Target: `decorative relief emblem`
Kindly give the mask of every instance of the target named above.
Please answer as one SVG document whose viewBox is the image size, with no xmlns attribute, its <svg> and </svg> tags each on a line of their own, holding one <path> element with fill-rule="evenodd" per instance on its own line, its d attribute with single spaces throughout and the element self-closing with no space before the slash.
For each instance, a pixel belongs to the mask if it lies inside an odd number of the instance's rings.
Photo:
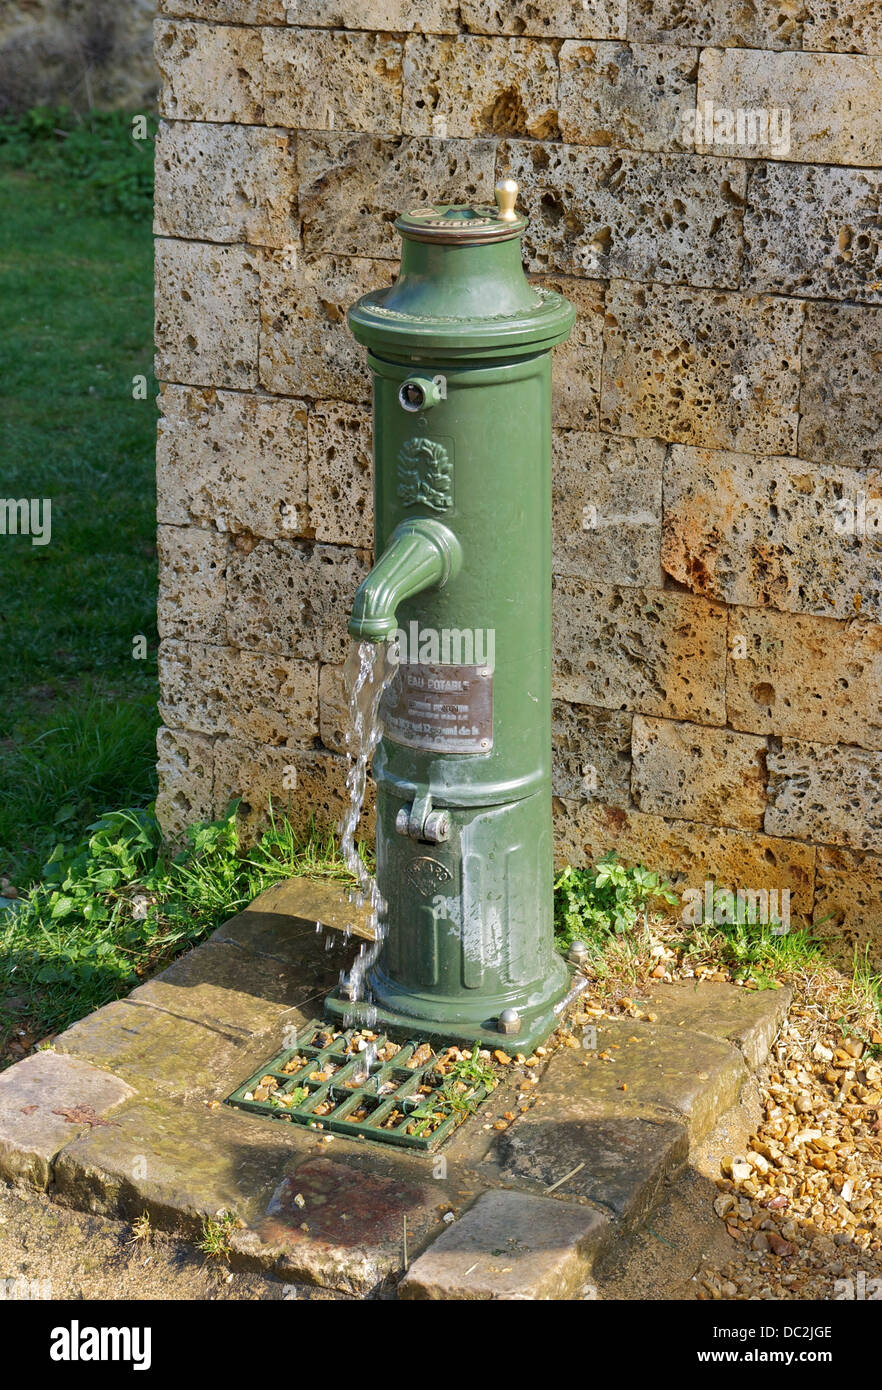
<svg viewBox="0 0 882 1390">
<path fill-rule="evenodd" d="M 425 896 L 437 889 L 440 885 L 452 878 L 451 871 L 439 861 L 428 856 L 422 856 L 412 861 L 407 869 L 407 875 L 413 887 L 421 894 Z"/>
<path fill-rule="evenodd" d="M 416 437 L 405 442 L 398 455 L 398 496 L 405 505 L 422 504 L 440 512 L 448 510 L 453 504 L 453 465 L 447 450 L 443 444 L 424 437 Z"/>
</svg>

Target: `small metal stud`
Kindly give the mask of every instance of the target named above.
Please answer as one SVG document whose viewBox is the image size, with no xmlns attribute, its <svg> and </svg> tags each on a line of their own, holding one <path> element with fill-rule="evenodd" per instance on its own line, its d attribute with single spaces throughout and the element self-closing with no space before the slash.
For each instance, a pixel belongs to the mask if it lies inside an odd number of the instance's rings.
<svg viewBox="0 0 882 1390">
<path fill-rule="evenodd" d="M 572 964 L 578 966 L 584 965 L 587 962 L 589 954 L 588 948 L 585 942 L 579 940 L 572 942 L 567 955 L 567 960 Z"/>
</svg>

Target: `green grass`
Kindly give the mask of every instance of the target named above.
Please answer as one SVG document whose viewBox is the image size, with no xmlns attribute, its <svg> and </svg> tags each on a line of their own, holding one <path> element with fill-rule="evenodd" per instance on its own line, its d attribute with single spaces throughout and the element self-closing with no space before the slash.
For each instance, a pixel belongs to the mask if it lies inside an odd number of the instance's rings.
<svg viewBox="0 0 882 1390">
<path fill-rule="evenodd" d="M 150 142 L 131 142 L 127 117 L 93 117 L 79 123 L 62 112 L 0 124 L 0 497 L 51 499 L 51 542 L 37 547 L 27 535 L 0 535 L 0 740 L 3 792 L 0 802 L 0 870 L 23 888 L 36 877 L 60 835 L 75 836 L 109 806 L 145 804 L 153 794 L 156 683 L 154 446 L 156 421 L 152 377 L 152 256 L 149 199 Z M 132 376 L 148 377 L 148 400 L 132 399 Z M 140 634 L 147 639 L 147 660 L 133 660 L 133 640 Z"/>
<path fill-rule="evenodd" d="M 236 913 L 274 881 L 302 875 L 329 878 L 354 886 L 331 835 L 296 836 L 287 821 L 274 819 L 256 845 L 246 850 L 240 843 L 235 803 L 223 820 L 190 828 L 186 848 L 173 854 L 165 847 L 152 807 L 110 812 L 93 825 L 81 842 L 57 846 L 39 884 L 13 908 L 0 911 L 0 1055 L 11 1061 L 29 1046 L 103 1004 L 122 995 Z"/>
<path fill-rule="evenodd" d="M 595 865 L 584 868 L 565 867 L 555 882 L 555 934 L 557 947 L 565 953 L 575 940 L 586 944 L 588 958 L 598 978 L 623 975 L 635 981 L 646 966 L 646 954 L 659 928 L 684 959 L 704 964 L 710 959 L 727 970 L 732 978 L 747 981 L 757 988 L 776 988 L 775 976 L 813 967 L 823 960 L 823 947 L 817 933 L 820 922 L 779 932 L 780 922 L 762 923 L 752 918 L 745 905 L 738 907 L 735 893 L 720 887 L 714 888 L 714 904 L 729 906 L 724 921 L 685 925 L 681 917 L 675 924 L 671 911 L 681 905 L 682 898 L 672 885 L 641 865 L 629 866 L 620 862 L 615 851 L 610 851 Z M 872 992 L 872 978 L 868 975 L 864 993 Z"/>
<path fill-rule="evenodd" d="M 231 1241 L 234 1231 L 243 1224 L 233 1213 L 224 1211 L 216 1218 L 208 1217 L 203 1219 L 201 1235 L 196 1247 L 205 1254 L 207 1258 L 224 1261 L 228 1261 L 231 1254 Z"/>
</svg>

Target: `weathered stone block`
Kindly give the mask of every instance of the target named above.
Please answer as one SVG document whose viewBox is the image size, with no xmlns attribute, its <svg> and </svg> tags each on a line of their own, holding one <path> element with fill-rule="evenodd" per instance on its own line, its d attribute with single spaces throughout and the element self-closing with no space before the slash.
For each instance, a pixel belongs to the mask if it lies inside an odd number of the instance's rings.
<svg viewBox="0 0 882 1390">
<path fill-rule="evenodd" d="M 748 990 L 723 982 L 682 980 L 672 984 L 659 982 L 646 989 L 640 988 L 639 997 L 647 1012 L 652 1012 L 662 1026 L 687 1029 L 691 1032 L 708 1033 L 737 1047 L 750 1070 L 756 1070 L 766 1059 L 790 1005 L 792 992 L 788 986 L 775 990 Z"/>
<path fill-rule="evenodd" d="M 321 666 L 319 677 L 319 725 L 322 744 L 331 751 L 344 754 L 348 752 L 347 735 L 350 727 L 349 706 L 342 666 L 326 664 Z"/>
<path fill-rule="evenodd" d="M 846 746 L 831 748 L 828 744 L 801 742 L 785 739 L 768 751 L 769 802 L 765 817 L 765 828 L 768 833 L 805 839 L 882 853 L 882 753 Z"/>
<path fill-rule="evenodd" d="M 316 403 L 310 414 L 308 430 L 308 450 L 310 521 L 316 540 L 370 548 L 373 543 L 373 461 L 371 412 L 368 407 L 327 402 Z"/>
<path fill-rule="evenodd" d="M 307 496 L 307 413 L 305 403 L 250 394 L 167 385 L 161 390 L 157 458 L 158 521 L 180 526 L 211 521 L 220 531 L 276 538 L 301 534 L 308 527 Z"/>
<path fill-rule="evenodd" d="M 848 305 L 835 306 L 807 304 L 806 321 L 802 344 L 802 386 L 800 403 L 799 456 L 834 465 L 882 467 L 882 412 L 878 409 L 882 356 L 882 310 Z"/>
<path fill-rule="evenodd" d="M 729 661 L 726 685 L 728 723 L 735 728 L 752 732 L 777 734 L 830 744 L 849 743 L 873 749 L 882 749 L 882 627 L 736 607 L 729 612 Z"/>
<path fill-rule="evenodd" d="M 365 292 L 390 284 L 394 277 L 388 261 L 321 257 L 309 262 L 276 254 L 264 258 L 261 276 L 261 336 L 260 383 L 271 392 L 358 401 L 370 400 L 370 380 L 364 359 L 364 350 L 357 344 L 346 326 L 346 309 Z"/>
<path fill-rule="evenodd" d="M 645 287 L 614 280 L 608 290 L 600 427 L 612 433 L 655 436 L 675 442 L 769 453 L 795 453 L 799 405 L 799 349 L 803 305 L 783 299 L 714 293 L 677 287 Z"/>
<path fill-rule="evenodd" d="M 683 889 L 702 891 L 709 879 L 720 889 L 762 891 L 789 889 L 791 917 L 809 918 L 812 913 L 815 846 L 746 831 L 718 828 L 683 820 L 673 820 L 633 810 L 586 802 L 583 806 L 555 801 L 556 863 L 580 866 L 594 863 L 612 848 L 624 864 L 643 864 L 666 876 Z M 692 902 L 684 899 L 684 906 L 691 908 Z"/>
<path fill-rule="evenodd" d="M 875 0 L 850 0 L 846 6 L 838 0 L 806 0 L 802 8 L 807 11 L 803 29 L 803 47 L 808 50 L 831 50 L 839 52 L 882 53 L 882 12 Z"/>
<path fill-rule="evenodd" d="M 626 29 L 626 0 L 505 0 L 463 0 L 459 7 L 466 28 L 477 33 L 602 39 L 624 37 Z"/>
<path fill-rule="evenodd" d="M 700 0 L 628 0 L 628 38 L 653 42 L 671 42 L 702 46 L 706 44 L 739 45 L 760 49 L 799 47 L 806 6 L 799 0 L 786 0 L 774 5 L 745 5 L 739 0 L 715 0 L 712 6 Z"/>
<path fill-rule="evenodd" d="M 557 136 L 557 61 L 553 45 L 530 39 L 503 40 L 462 35 L 452 38 L 433 36 L 411 36 L 405 41 L 402 126 L 405 133 L 449 137 L 483 135 L 528 136 L 537 140 Z"/>
<path fill-rule="evenodd" d="M 778 159 L 810 163 L 842 165 L 872 165 L 879 162 L 882 145 L 882 57 L 794 52 L 767 53 L 754 48 L 705 49 L 700 56 L 698 86 L 698 106 L 702 111 L 708 101 L 718 110 L 785 110 L 788 114 L 786 140 L 758 150 L 754 146 L 745 153 L 770 153 Z M 737 153 L 737 146 L 707 141 L 707 120 L 696 148 L 707 153 Z"/>
<path fill-rule="evenodd" d="M 724 602 L 846 618 L 858 612 L 878 621 L 882 618 L 882 557 L 877 540 L 882 539 L 882 473 L 812 464 L 781 456 L 767 458 L 674 446 L 665 461 L 662 564 L 670 576 L 693 591 Z"/>
<path fill-rule="evenodd" d="M 232 944 L 207 943 L 179 958 L 148 982 L 132 991 L 128 997 L 131 1002 L 152 1006 L 172 1015 L 245 1040 L 264 1039 L 269 1055 L 281 1040 L 285 1027 L 295 1019 L 295 1011 L 313 992 L 315 986 L 301 973 L 300 977 L 280 962 L 249 954 Z"/>
<path fill-rule="evenodd" d="M 720 725 L 725 723 L 724 685 L 726 614 L 723 607 L 672 591 L 603 586 L 570 576 L 556 576 L 553 583 L 555 628 L 554 633 L 555 694 L 562 698 L 611 709 L 624 708 L 649 714 Z"/>
<path fill-rule="evenodd" d="M 298 153 L 300 213 L 307 256 L 324 252 L 398 259 L 401 242 L 392 222 L 402 212 L 423 202 L 493 203 L 496 147 L 491 140 L 451 141 L 417 137 L 390 140 L 371 135 L 316 134 L 299 136 Z"/>
<path fill-rule="evenodd" d="M 239 242 L 280 247 L 299 240 L 295 138 L 290 132 L 229 124 L 162 122 L 157 135 L 154 232 L 163 235 L 212 242 Z"/>
<path fill-rule="evenodd" d="M 430 33 L 455 33 L 459 31 L 457 0 L 297 0 L 296 4 L 288 8 L 288 23 L 312 26 L 401 33 L 415 30 Z"/>
<path fill-rule="evenodd" d="M 162 697 L 159 707 L 164 722 L 171 727 L 210 735 L 224 734 L 263 744 L 312 747 L 318 732 L 318 668 L 314 663 L 298 661 L 276 654 L 270 655 L 218 646 L 166 640 L 160 646 L 159 663 Z"/>
<path fill-rule="evenodd" d="M 165 836 L 171 839 L 178 839 L 189 826 L 212 819 L 214 814 L 213 787 L 214 750 L 212 740 L 202 735 L 161 728 L 157 735 L 157 765 L 159 788 L 156 799 L 156 815 Z"/>
<path fill-rule="evenodd" d="M 543 1079 L 543 1089 L 571 1096 L 578 1093 L 580 1100 L 658 1116 L 658 1112 L 676 1115 L 688 1126 L 692 1140 L 699 1140 L 736 1101 L 748 1074 L 740 1053 L 728 1043 L 708 1035 L 628 1019 L 604 1021 L 596 1026 L 597 1052 L 563 1048 L 552 1057 Z M 602 1051 L 614 1057 L 611 1065 L 600 1058 Z M 622 1080 L 627 1083 L 627 1094 L 622 1093 Z"/>
<path fill-rule="evenodd" d="M 242 124 L 259 124 L 264 122 L 263 89 L 263 40 L 258 28 L 159 19 L 154 28 L 156 61 L 163 78 L 159 114 L 171 119 L 207 122 L 232 122 Z"/>
<path fill-rule="evenodd" d="M 562 139 L 571 143 L 652 152 L 693 151 L 694 143 L 688 119 L 683 114 L 694 110 L 697 90 L 697 55 L 695 49 L 653 44 L 598 43 L 570 40 L 560 50 L 559 120 Z"/>
<path fill-rule="evenodd" d="M 582 704 L 570 704 L 565 701 L 554 701 L 552 708 L 552 736 L 553 750 L 552 787 L 555 795 L 576 800 L 597 799 L 611 805 L 630 805 L 631 741 L 631 714 L 618 710 L 602 709 Z"/>
<path fill-rule="evenodd" d="M 266 1040 L 255 1041 L 198 1023 L 128 999 L 110 1003 L 81 1019 L 55 1039 L 56 1050 L 110 1069 L 140 1090 L 184 1100 L 223 1098 L 249 1073 L 249 1064 L 259 1065 Z"/>
<path fill-rule="evenodd" d="M 45 1050 L 25 1058 L 0 1074 L 0 1178 L 44 1188 L 52 1181 L 55 1161 L 60 1151 L 86 1130 L 107 1124 L 106 1116 L 136 1094 L 134 1089 L 107 1071 L 103 1071 L 80 1060 Z"/>
<path fill-rule="evenodd" d="M 236 552 L 228 569 L 229 608 L 228 627 L 231 642 L 254 651 L 280 652 L 309 660 L 342 662 L 348 651 L 347 625 L 355 590 L 370 568 L 368 554 L 347 548 L 279 541 L 261 543 L 248 553 Z"/>
<path fill-rule="evenodd" d="M 882 173 L 866 169 L 826 168 L 815 165 L 771 163 L 757 165 L 752 171 L 744 223 L 745 259 L 749 288 L 824 299 L 846 299 L 882 303 L 882 225 L 879 218 L 882 205 Z"/>
<path fill-rule="evenodd" d="M 569 1179 L 556 1189 L 559 1197 L 587 1199 L 615 1215 L 618 1235 L 632 1231 L 647 1217 L 662 1195 L 665 1183 L 675 1178 L 689 1156 L 688 1130 L 682 1120 L 632 1113 L 626 1105 L 587 1099 L 580 1093 L 584 1074 L 568 1067 L 565 1082 L 562 1077 L 546 1073 L 530 1110 L 519 1116 L 499 1138 L 500 1167 L 505 1180 L 547 1189 L 569 1173 Z"/>
<path fill-rule="evenodd" d="M 553 439 L 553 564 L 555 572 L 611 583 L 660 587 L 663 579 L 660 563 L 663 445 L 657 440 L 616 439 L 594 433 L 556 430 Z"/>
<path fill-rule="evenodd" d="M 315 945 L 319 946 L 324 956 L 327 943 L 315 929 L 317 921 L 330 931 L 344 933 L 348 927 L 358 937 L 371 937 L 367 922 L 368 909 L 349 903 L 345 883 L 338 881 L 299 876 L 276 882 L 262 892 L 241 912 L 218 928 L 209 940 L 221 943 L 234 943 L 242 949 L 261 956 L 269 956 L 295 969 L 315 960 Z"/>
<path fill-rule="evenodd" d="M 291 27 L 285 31 L 273 30 L 264 36 L 263 56 L 266 123 L 307 130 L 345 130 L 399 133 L 402 92 L 402 43 L 385 33 L 350 32 Z"/>
<path fill-rule="evenodd" d="M 412 1265 L 398 1288 L 399 1298 L 411 1300 L 519 1300 L 544 1301 L 574 1296 L 590 1274 L 592 1258 L 600 1251 L 606 1237 L 609 1218 L 592 1208 L 556 1199 L 500 1190 L 483 1194 L 469 1211 L 451 1226 Z"/>
<path fill-rule="evenodd" d="M 253 255 L 242 246 L 223 246 L 187 241 L 159 239 L 156 243 L 156 271 L 155 372 L 159 379 L 213 386 L 244 388 L 256 385 L 259 322 L 257 266 Z"/>
<path fill-rule="evenodd" d="M 177 1104 L 174 1100 L 152 1098 L 127 1108 L 112 1128 L 91 1131 L 66 1148 L 57 1170 L 57 1188 L 65 1204 L 131 1222 L 146 1210 L 154 1227 L 197 1239 L 207 1219 L 227 1210 L 244 1222 L 260 1218 L 276 1185 L 302 1153 L 304 1137 L 285 1124 L 256 1125 L 252 1117 L 222 1105 L 215 1109 Z"/>
<path fill-rule="evenodd" d="M 867 954 L 871 970 L 882 972 L 882 857 L 838 847 L 817 846 L 814 915 L 819 924 L 818 935 L 824 938 L 825 949 L 841 967 L 851 971 L 855 953 Z"/>
<path fill-rule="evenodd" d="M 605 286 L 599 282 L 552 276 L 530 276 L 531 282 L 562 294 L 576 306 L 577 318 L 569 339 L 555 348 L 552 381 L 552 418 L 555 426 L 580 430 L 597 429 L 602 363 Z"/>
<path fill-rule="evenodd" d="M 338 825 L 350 800 L 345 785 L 347 763 L 345 759 L 329 752 L 313 752 L 255 745 L 238 740 L 220 738 L 215 745 L 214 793 L 216 806 L 223 807 L 235 796 L 243 797 L 238 816 L 245 842 L 255 839 L 268 822 L 271 803 L 275 814 L 285 816 L 297 832 L 305 831 L 313 818 L 319 829 L 328 830 Z M 367 796 L 360 835 L 369 835 L 372 830 L 373 796 Z"/>
<path fill-rule="evenodd" d="M 746 169 L 742 162 L 683 155 L 654 155 L 539 142 L 509 141 L 500 146 L 499 161 L 521 185 L 520 203 L 531 221 L 523 237 L 527 268 L 601 277 L 620 276 L 663 283 L 687 281 L 697 285 L 737 287 L 741 262 L 741 223 L 746 187 Z"/>
<path fill-rule="evenodd" d="M 226 577 L 231 551 L 229 539 L 212 531 L 193 527 L 159 526 L 158 531 L 159 577 L 158 622 L 160 636 L 222 641 L 225 633 Z"/>
<path fill-rule="evenodd" d="M 245 1232 L 235 1242 L 247 1256 L 255 1257 L 285 1278 L 334 1288 L 352 1295 L 363 1295 L 403 1273 L 403 1231 L 407 1226 L 409 1250 L 421 1248 L 441 1227 L 441 1211 L 454 1182 L 429 1181 L 429 1170 L 408 1165 L 404 1155 L 344 1154 L 341 1146 L 334 1150 L 336 1162 L 311 1154 L 292 1174 L 281 1181 L 268 1204 L 264 1217 L 254 1223 L 254 1231 Z M 457 1205 L 464 1197 L 457 1194 Z"/>
<path fill-rule="evenodd" d="M 636 804 L 642 811 L 702 822 L 713 825 L 754 830 L 762 829 L 766 798 L 766 741 L 762 737 L 635 715 L 632 734 L 632 790 Z"/>
</svg>

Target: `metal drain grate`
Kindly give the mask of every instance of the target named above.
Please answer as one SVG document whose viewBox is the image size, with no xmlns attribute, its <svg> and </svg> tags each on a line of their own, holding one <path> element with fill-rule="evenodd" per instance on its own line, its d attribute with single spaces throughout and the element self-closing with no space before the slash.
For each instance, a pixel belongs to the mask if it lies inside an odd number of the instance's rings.
<svg viewBox="0 0 882 1390">
<path fill-rule="evenodd" d="M 272 1119 L 424 1150 L 435 1149 L 477 1108 L 495 1086 L 485 1065 L 479 1069 L 484 1078 L 471 1078 L 453 1059 L 460 1049 L 443 1047 L 435 1052 L 429 1044 L 411 1040 L 400 1045 L 388 1036 L 357 1028 L 339 1032 L 315 1019 L 300 1032 L 305 1041 L 276 1055 L 228 1097 L 226 1103 Z"/>
</svg>

